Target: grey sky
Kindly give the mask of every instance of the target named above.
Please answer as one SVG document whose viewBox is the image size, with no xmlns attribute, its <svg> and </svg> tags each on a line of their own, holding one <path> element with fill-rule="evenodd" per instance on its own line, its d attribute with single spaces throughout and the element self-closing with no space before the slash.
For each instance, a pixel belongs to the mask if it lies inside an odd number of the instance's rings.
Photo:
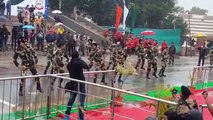
<svg viewBox="0 0 213 120">
<path fill-rule="evenodd" d="M 193 6 L 196 6 L 201 8 L 206 9 L 210 12 L 208 12 L 209 15 L 213 15 L 213 0 L 178 0 L 178 4 L 179 6 L 183 6 L 186 10 L 190 10 Z"/>
</svg>

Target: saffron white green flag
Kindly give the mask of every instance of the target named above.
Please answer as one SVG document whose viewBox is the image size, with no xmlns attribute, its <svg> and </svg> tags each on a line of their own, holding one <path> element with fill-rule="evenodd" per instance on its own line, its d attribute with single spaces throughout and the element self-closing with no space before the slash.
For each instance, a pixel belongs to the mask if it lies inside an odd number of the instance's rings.
<svg viewBox="0 0 213 120">
<path fill-rule="evenodd" d="M 126 21 L 129 11 L 127 7 L 126 6 L 125 0 L 123 0 L 124 5 L 124 9 L 123 20 L 123 30 L 127 29 L 126 28 Z"/>
</svg>

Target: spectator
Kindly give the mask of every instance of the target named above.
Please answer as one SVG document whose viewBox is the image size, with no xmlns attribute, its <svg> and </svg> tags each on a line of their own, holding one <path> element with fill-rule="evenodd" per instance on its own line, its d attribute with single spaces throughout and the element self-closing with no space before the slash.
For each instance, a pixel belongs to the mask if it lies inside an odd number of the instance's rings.
<svg viewBox="0 0 213 120">
<path fill-rule="evenodd" d="M 170 110 L 164 113 L 164 115 L 165 115 L 163 119 L 164 120 L 179 120 L 179 116 L 178 116 L 177 112 Z"/>
<path fill-rule="evenodd" d="M 80 98 L 79 100 L 81 108 L 79 112 L 79 120 L 84 120 L 84 114 L 82 112 L 83 106 L 84 108 L 84 103 L 86 95 L 85 84 L 81 83 L 80 84 L 77 82 L 71 81 L 66 84 L 65 89 L 69 90 L 70 92 L 70 98 L 68 103 L 66 112 L 66 116 L 64 120 L 69 120 L 70 114 L 72 107 L 73 104 L 78 93 L 76 92 L 79 91 L 81 93 L 79 97 Z M 79 58 L 79 53 L 76 51 L 75 50 L 72 54 L 72 58 L 70 62 L 68 63 L 67 67 L 70 77 L 71 78 L 80 80 L 85 81 L 85 75 L 84 77 L 83 69 L 89 69 L 89 67 L 84 61 Z M 78 86 L 80 87 L 78 90 Z"/>
<path fill-rule="evenodd" d="M 32 30 L 29 37 L 30 39 L 30 43 L 33 48 L 35 45 L 35 43 L 36 35 L 34 30 Z"/>
<path fill-rule="evenodd" d="M 211 67 L 213 64 L 213 46 L 212 46 L 209 52 L 210 62 Z"/>
<path fill-rule="evenodd" d="M 42 50 L 43 52 L 44 44 L 44 35 L 43 31 L 39 31 L 37 34 L 37 39 L 36 37 L 37 41 L 37 51 L 39 51 L 41 47 L 41 52 Z"/>
<path fill-rule="evenodd" d="M 18 28 L 19 27 L 15 26 L 12 28 L 12 32 L 11 41 L 12 41 L 11 45 L 12 49 L 14 47 L 15 49 L 16 45 L 16 37 L 18 33 Z"/>
<path fill-rule="evenodd" d="M 6 5 L 7 13 L 6 14 L 9 19 L 11 19 L 11 2 L 12 1 L 8 0 Z"/>
<path fill-rule="evenodd" d="M 32 4 L 31 7 L 29 9 L 30 15 L 34 15 L 34 12 L 35 8 Z"/>
<path fill-rule="evenodd" d="M 17 16 L 18 18 L 19 23 L 23 23 L 24 21 L 24 16 L 22 11 L 20 11 Z"/>
<path fill-rule="evenodd" d="M 168 51 L 169 57 L 169 63 L 167 64 L 171 64 L 174 65 L 174 59 L 176 52 L 176 48 L 173 42 L 172 42 L 171 46 L 169 48 L 169 53 Z"/>
<path fill-rule="evenodd" d="M 8 36 L 9 38 L 10 33 L 4 24 L 2 29 L 3 33 L 3 36 L 2 41 L 3 39 L 2 46 L 2 50 L 3 52 L 8 51 L 8 45 L 7 47 L 8 40 Z"/>
<path fill-rule="evenodd" d="M 205 46 L 204 44 L 203 47 L 198 48 L 199 52 L 199 55 L 198 66 L 200 66 L 201 62 L 202 59 L 202 66 L 204 66 L 205 62 L 205 58 L 207 51 L 206 47 Z"/>
<path fill-rule="evenodd" d="M 28 40 L 29 34 L 27 29 L 24 29 L 24 39 L 27 40 L 28 43 Z"/>
<path fill-rule="evenodd" d="M 206 102 L 208 109 L 212 116 L 213 116 L 213 107 L 210 102 L 208 95 L 208 93 L 209 92 L 205 91 L 203 92 L 203 96 Z"/>
<path fill-rule="evenodd" d="M 60 16 L 56 15 L 54 18 L 56 23 L 62 22 Z"/>
<path fill-rule="evenodd" d="M 68 53 L 70 57 L 73 52 L 74 50 L 75 52 L 75 45 L 76 43 L 73 37 L 70 33 L 68 33 L 70 37 L 68 39 L 67 47 L 68 49 Z"/>
<path fill-rule="evenodd" d="M 0 16 L 4 16 L 6 5 L 5 7 L 5 3 L 4 0 L 1 0 L 0 3 Z"/>
<path fill-rule="evenodd" d="M 2 51 L 3 39 L 3 30 L 1 26 L 0 27 L 0 51 Z"/>
<path fill-rule="evenodd" d="M 185 86 L 181 86 L 181 91 L 180 98 L 178 100 L 178 105 L 176 109 L 177 113 L 181 115 L 183 115 L 189 111 L 193 109 L 198 109 L 198 107 L 196 101 L 189 98 L 189 97 L 191 94 L 190 90 L 186 87 Z"/>
</svg>

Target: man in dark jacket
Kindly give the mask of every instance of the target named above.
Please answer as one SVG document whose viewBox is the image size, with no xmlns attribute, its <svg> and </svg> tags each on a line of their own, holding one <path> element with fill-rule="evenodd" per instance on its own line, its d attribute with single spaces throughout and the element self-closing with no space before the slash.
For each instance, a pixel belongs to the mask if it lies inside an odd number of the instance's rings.
<svg viewBox="0 0 213 120">
<path fill-rule="evenodd" d="M 171 46 L 169 48 L 169 63 L 167 64 L 171 64 L 171 62 L 173 66 L 174 62 L 174 58 L 176 53 L 176 48 L 173 42 L 172 42 Z"/>
<path fill-rule="evenodd" d="M 205 60 L 205 56 L 207 52 L 207 50 L 205 46 L 205 45 L 202 47 L 198 48 L 199 52 L 199 56 L 198 65 L 199 67 L 202 59 L 202 66 L 204 66 Z"/>
<path fill-rule="evenodd" d="M 76 82 L 75 81 L 71 81 L 67 83 L 65 87 L 66 90 L 69 90 L 70 94 L 70 98 L 68 102 L 66 113 L 66 116 L 64 120 L 69 120 L 71 109 L 76 97 L 79 92 L 81 93 L 80 96 L 79 102 L 81 107 L 80 106 L 79 116 L 79 120 L 84 120 L 84 115 L 82 111 L 83 107 L 84 107 L 84 103 L 86 95 L 85 96 L 86 91 L 85 88 L 85 84 Z M 68 63 L 67 67 L 70 77 L 71 78 L 80 80 L 85 81 L 85 77 L 83 71 L 83 69 L 89 69 L 89 67 L 83 60 L 79 58 L 79 53 L 76 51 L 75 50 L 72 54 L 72 58 L 70 62 Z"/>
</svg>

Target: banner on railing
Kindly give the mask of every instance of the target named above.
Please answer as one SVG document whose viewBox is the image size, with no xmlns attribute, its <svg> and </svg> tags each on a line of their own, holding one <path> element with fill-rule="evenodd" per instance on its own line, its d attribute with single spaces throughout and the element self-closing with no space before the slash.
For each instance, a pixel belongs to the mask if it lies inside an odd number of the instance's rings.
<svg viewBox="0 0 213 120">
<path fill-rule="evenodd" d="M 28 4 L 30 8 L 32 5 L 35 7 L 35 14 L 38 15 L 42 15 L 42 16 L 46 14 L 47 11 L 45 10 L 47 7 L 47 3 L 48 5 L 47 1 L 49 0 L 4 0 L 4 1 L 7 6 L 7 2 L 10 1 L 11 1 L 11 15 L 13 16 L 17 16 L 18 12 L 22 10 L 23 10 Z M 6 13 L 6 10 L 5 11 Z"/>
</svg>

